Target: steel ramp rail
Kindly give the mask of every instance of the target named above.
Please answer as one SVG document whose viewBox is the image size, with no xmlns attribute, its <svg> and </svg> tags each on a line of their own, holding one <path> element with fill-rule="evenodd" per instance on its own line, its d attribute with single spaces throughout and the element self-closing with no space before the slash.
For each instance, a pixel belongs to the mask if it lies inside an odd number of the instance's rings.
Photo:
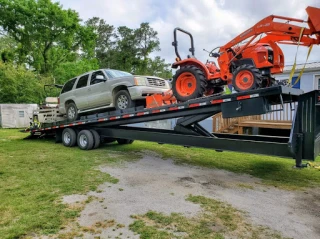
<svg viewBox="0 0 320 239">
<path fill-rule="evenodd" d="M 49 131 L 69 127 L 90 125 L 93 126 L 114 126 L 146 122 L 150 121 L 182 117 L 200 114 L 212 113 L 212 115 L 221 111 L 227 116 L 231 114 L 235 117 L 262 114 L 269 112 L 265 105 L 279 104 L 289 102 L 297 101 L 298 97 L 302 92 L 301 90 L 280 86 L 276 86 L 274 87 L 259 89 L 246 92 L 219 96 L 211 96 L 200 98 L 177 104 L 168 105 L 151 109 L 135 108 L 129 109 L 125 111 L 114 111 L 106 113 L 90 115 L 78 121 L 73 122 L 63 121 L 45 124 L 39 129 L 33 129 L 32 133 L 39 131 Z M 241 110 L 237 110 L 240 106 Z"/>
<path fill-rule="evenodd" d="M 224 150 L 295 158 L 297 167 L 303 167 L 302 159 L 314 160 L 320 152 L 320 90 L 304 94 L 300 90 L 282 86 L 273 87 L 249 91 L 249 92 L 218 96 L 210 96 L 192 100 L 182 103 L 168 105 L 151 109 L 135 108 L 124 111 L 116 111 L 86 116 L 75 122 L 57 122 L 46 124 L 39 129 L 33 129 L 30 135 L 55 136 L 57 141 L 61 140 L 62 131 L 66 128 L 73 128 L 78 132 L 84 129 L 95 129 L 102 137 L 119 139 L 142 140 L 163 143 L 208 148 L 220 151 Z M 271 111 L 271 105 L 297 102 L 296 112 L 289 137 L 260 136 L 223 134 L 209 132 L 198 123 L 220 111 L 226 117 L 237 117 L 251 115 L 263 114 Z M 130 127 L 125 125 L 175 118 L 179 118 L 173 130 L 167 130 L 148 128 Z"/>
</svg>

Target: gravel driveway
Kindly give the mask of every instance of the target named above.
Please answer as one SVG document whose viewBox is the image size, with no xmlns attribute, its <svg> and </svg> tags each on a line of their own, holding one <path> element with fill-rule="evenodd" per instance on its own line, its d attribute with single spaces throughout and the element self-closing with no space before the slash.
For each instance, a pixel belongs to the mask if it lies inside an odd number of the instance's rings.
<svg viewBox="0 0 320 239">
<path fill-rule="evenodd" d="M 283 237 L 298 238 L 320 238 L 320 189 L 302 192 L 298 191 L 287 191 L 262 185 L 260 180 L 247 175 L 241 175 L 222 170 L 204 168 L 187 165 L 177 165 L 171 160 L 165 160 L 151 152 L 146 152 L 140 161 L 125 163 L 115 166 L 104 166 L 99 169 L 119 179 L 117 184 L 106 183 L 99 186 L 98 192 L 91 192 L 87 195 L 73 195 L 64 197 L 64 202 L 71 204 L 77 201 L 85 200 L 89 196 L 95 196 L 100 200 L 94 200 L 86 205 L 78 221 L 81 227 L 93 225 L 97 222 L 107 220 L 113 220 L 124 226 L 116 229 L 112 228 L 103 229 L 100 234 L 101 238 L 140 238 L 127 228 L 133 221 L 130 215 L 144 214 L 150 210 L 169 214 L 173 212 L 181 213 L 188 217 L 194 216 L 201 211 L 200 206 L 185 200 L 189 194 L 200 195 L 225 202 L 240 210 L 245 212 L 249 222 L 255 225 L 262 225 L 280 233 Z M 94 238 L 92 234 L 86 233 L 84 238 Z"/>
</svg>

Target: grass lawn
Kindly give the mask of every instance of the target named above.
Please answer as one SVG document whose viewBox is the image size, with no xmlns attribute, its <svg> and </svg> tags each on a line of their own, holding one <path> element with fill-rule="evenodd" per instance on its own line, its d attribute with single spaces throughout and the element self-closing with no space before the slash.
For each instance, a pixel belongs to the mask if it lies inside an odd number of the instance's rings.
<svg viewBox="0 0 320 239">
<path fill-rule="evenodd" d="M 63 195 L 86 193 L 91 190 L 95 190 L 98 185 L 106 181 L 117 183 L 117 179 L 113 178 L 109 175 L 102 173 L 96 168 L 100 165 L 114 163 L 125 160 L 133 160 L 138 158 L 137 154 L 132 153 L 147 150 L 151 150 L 159 153 L 165 158 L 172 158 L 178 163 L 183 163 L 227 170 L 239 173 L 246 173 L 262 179 L 263 183 L 289 189 L 301 189 L 320 185 L 320 171 L 313 168 L 298 170 L 292 168 L 294 161 L 290 159 L 226 152 L 220 153 L 210 150 L 195 148 L 184 148 L 180 146 L 166 145 L 137 141 L 130 145 L 110 145 L 91 151 L 83 151 L 76 148 L 68 148 L 60 144 L 55 144 L 53 140 L 21 140 L 28 135 L 14 130 L 0 129 L 0 238 L 15 238 L 35 232 L 42 234 L 56 233 L 66 221 L 79 216 L 79 211 L 68 209 L 60 200 Z M 112 150 L 112 154 L 106 153 Z"/>
<path fill-rule="evenodd" d="M 91 190 L 95 190 L 98 185 L 107 181 L 116 183 L 117 179 L 111 177 L 110 175 L 103 173 L 96 169 L 98 165 L 115 162 L 115 160 L 127 160 L 129 156 L 122 157 L 121 155 L 116 159 L 113 157 L 108 157 L 104 149 L 92 151 L 82 151 L 76 148 L 68 148 L 64 147 L 60 144 L 56 144 L 51 140 L 22 140 L 27 134 L 20 133 L 15 130 L 8 130 L 0 129 L 0 238 L 15 238 L 33 232 L 48 234 L 57 232 L 64 221 L 78 216 L 78 210 L 70 211 L 59 200 L 62 196 L 76 193 L 80 194 Z M 137 157 L 130 155 L 130 159 Z"/>
</svg>

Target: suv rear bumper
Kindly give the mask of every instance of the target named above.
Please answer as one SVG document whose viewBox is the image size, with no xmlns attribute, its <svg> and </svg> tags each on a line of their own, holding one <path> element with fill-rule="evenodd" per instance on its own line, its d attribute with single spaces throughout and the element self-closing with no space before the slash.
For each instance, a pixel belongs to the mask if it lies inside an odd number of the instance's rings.
<svg viewBox="0 0 320 239">
<path fill-rule="evenodd" d="M 145 86 L 134 86 L 132 87 L 128 87 L 128 90 L 130 94 L 132 100 L 143 99 L 149 94 L 154 94 L 161 93 L 165 92 L 169 90 L 169 87 L 168 89 L 160 88 L 158 89 L 153 87 Z"/>
</svg>

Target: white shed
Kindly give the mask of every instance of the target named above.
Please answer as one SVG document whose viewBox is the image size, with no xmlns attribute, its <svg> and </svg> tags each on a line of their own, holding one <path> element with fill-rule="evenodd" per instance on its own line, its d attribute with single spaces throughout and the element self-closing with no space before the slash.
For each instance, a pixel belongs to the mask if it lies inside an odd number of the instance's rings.
<svg viewBox="0 0 320 239">
<path fill-rule="evenodd" d="M 32 119 L 33 111 L 37 109 L 37 104 L 0 104 L 0 127 L 5 128 L 23 128 L 29 126 L 30 120 L 31 117 Z"/>
<path fill-rule="evenodd" d="M 296 65 L 296 69 L 292 79 L 293 88 L 297 88 L 303 90 L 305 93 L 313 90 L 317 90 L 320 89 L 320 62 L 311 62 L 313 63 L 308 63 L 306 64 L 304 72 L 300 80 L 300 81 L 295 84 L 297 78 L 304 64 L 298 64 Z M 289 78 L 292 67 L 292 64 L 291 66 L 284 66 L 284 70 L 282 74 L 276 75 L 275 76 L 276 80 L 287 81 Z"/>
</svg>

